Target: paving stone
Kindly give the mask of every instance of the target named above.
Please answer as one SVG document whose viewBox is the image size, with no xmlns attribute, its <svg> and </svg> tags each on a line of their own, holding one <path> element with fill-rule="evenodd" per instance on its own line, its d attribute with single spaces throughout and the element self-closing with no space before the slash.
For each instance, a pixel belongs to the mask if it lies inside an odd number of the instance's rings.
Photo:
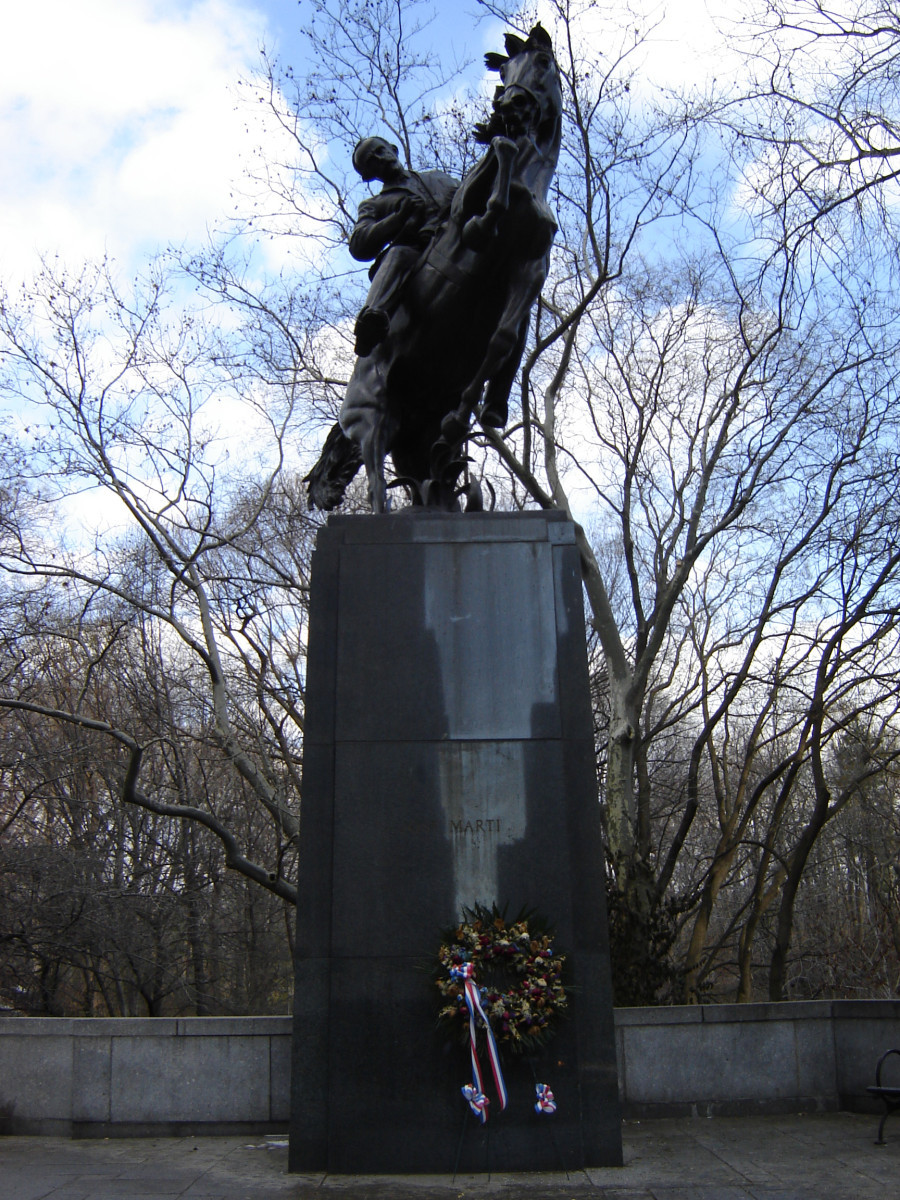
<svg viewBox="0 0 900 1200">
<path fill-rule="evenodd" d="M 0 1139 L 0 1200 L 589 1200 L 891 1200 L 900 1194 L 900 1135 L 881 1148 L 872 1145 L 877 1124 L 873 1117 L 841 1113 L 802 1117 L 685 1119 L 625 1124 L 624 1133 L 626 1167 L 565 1174 L 424 1175 L 414 1177 L 286 1175 L 287 1149 L 283 1143 L 235 1138 L 114 1139 L 94 1142 L 22 1137 Z"/>
<path fill-rule="evenodd" d="M 32 1170 L 0 1169 L 0 1192 L 4 1200 L 41 1200 L 50 1193 L 54 1196 L 67 1194 L 63 1191 L 70 1182 L 70 1176 L 53 1176 L 49 1172 L 36 1168 Z M 89 1192 L 82 1188 L 69 1190 L 65 1200 L 88 1200 Z"/>
<path fill-rule="evenodd" d="M 752 1193 L 745 1188 L 719 1184 L 714 1184 L 709 1186 L 667 1187 L 654 1187 L 651 1193 L 655 1200 L 753 1200 Z"/>
<path fill-rule="evenodd" d="M 44 1200 L 45 1197 L 49 1197 L 53 1200 L 93 1200 L 95 1194 L 82 1188 L 71 1189 L 66 1187 L 56 1188 L 48 1192 L 45 1184 L 41 1191 L 37 1192 L 19 1189 L 14 1183 L 10 1185 L 4 1176 L 2 1180 L 3 1194 L 3 1200 Z"/>
</svg>

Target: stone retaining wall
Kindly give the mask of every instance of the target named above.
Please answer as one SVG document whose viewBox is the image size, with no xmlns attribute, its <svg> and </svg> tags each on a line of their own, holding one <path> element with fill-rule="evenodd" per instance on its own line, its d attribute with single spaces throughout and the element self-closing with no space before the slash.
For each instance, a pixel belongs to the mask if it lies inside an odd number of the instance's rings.
<svg viewBox="0 0 900 1200">
<path fill-rule="evenodd" d="M 0 1018 L 0 1132 L 84 1137 L 286 1132 L 289 1118 L 290 1017 L 249 1017 L 245 1018 L 118 1019 Z M 874 1066 L 882 1051 L 900 1044 L 900 1001 L 818 1001 L 801 1003 L 620 1009 L 615 1013 L 620 1092 L 626 1118 L 689 1115 L 737 1115 L 838 1110 L 875 1111 L 864 1089 L 874 1081 Z"/>
<path fill-rule="evenodd" d="M 114 1019 L 0 1018 L 0 1132 L 84 1137 L 185 1135 L 189 1133 L 240 1134 L 287 1131 L 289 1116 L 291 1020 L 287 1017 Z"/>
<path fill-rule="evenodd" d="M 625 1117 L 740 1115 L 838 1110 L 875 1111 L 865 1088 L 874 1081 L 875 1064 L 885 1049 L 900 1045 L 900 1001 L 813 1001 L 776 1004 L 713 1005 L 620 1009 L 615 1012 L 620 1093 Z"/>
</svg>

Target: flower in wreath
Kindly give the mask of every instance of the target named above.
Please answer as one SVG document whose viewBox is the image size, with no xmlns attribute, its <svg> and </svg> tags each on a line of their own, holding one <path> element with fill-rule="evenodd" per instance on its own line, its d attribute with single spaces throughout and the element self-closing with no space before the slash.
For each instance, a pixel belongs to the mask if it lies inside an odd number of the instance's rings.
<svg viewBox="0 0 900 1200">
<path fill-rule="evenodd" d="M 471 963 L 481 1002 L 497 1041 L 516 1054 L 536 1049 L 555 1033 L 558 1020 L 566 1014 L 569 990 L 564 983 L 565 956 L 554 949 L 553 932 L 534 912 L 522 912 L 511 922 L 495 904 L 491 909 L 480 905 L 464 911 L 462 923 L 443 935 L 434 979 L 443 1000 L 438 1019 L 443 1026 L 457 1027 L 464 1042 L 468 1038 L 469 1016 L 462 982 L 451 973 L 465 963 Z"/>
</svg>

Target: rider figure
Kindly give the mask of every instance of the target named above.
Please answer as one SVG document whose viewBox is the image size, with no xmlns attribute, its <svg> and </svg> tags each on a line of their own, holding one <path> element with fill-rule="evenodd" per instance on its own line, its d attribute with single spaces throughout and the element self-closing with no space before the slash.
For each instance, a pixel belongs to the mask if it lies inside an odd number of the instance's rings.
<svg viewBox="0 0 900 1200">
<path fill-rule="evenodd" d="M 357 261 L 375 260 L 369 272 L 371 285 L 364 308 L 360 311 L 355 326 L 355 354 L 366 357 L 385 337 L 403 285 L 418 260 L 449 213 L 450 203 L 459 182 L 444 172 L 435 170 L 418 173 L 406 170 L 399 160 L 397 147 L 379 137 L 368 137 L 358 143 L 353 154 L 353 165 L 364 181 L 380 180 L 384 185 L 380 193 L 363 201 L 349 243 L 350 252 Z"/>
</svg>

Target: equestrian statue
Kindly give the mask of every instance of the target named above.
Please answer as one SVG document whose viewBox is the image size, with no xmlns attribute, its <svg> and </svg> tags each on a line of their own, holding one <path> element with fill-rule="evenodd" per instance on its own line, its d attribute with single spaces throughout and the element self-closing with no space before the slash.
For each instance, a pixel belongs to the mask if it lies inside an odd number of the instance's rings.
<svg viewBox="0 0 900 1200">
<path fill-rule="evenodd" d="M 500 75 L 488 123 L 476 126 L 475 137 L 487 150 L 460 183 L 441 171 L 412 172 L 400 163 L 396 148 L 380 137 L 363 138 L 354 151 L 353 164 L 364 180 L 382 182 L 382 192 L 363 202 L 350 242 L 351 255 L 362 261 L 373 260 L 370 290 L 355 325 L 355 363 L 337 425 L 330 431 L 318 462 L 306 479 L 311 507 L 334 509 L 361 464 L 365 467 L 372 512 L 388 511 L 385 457 L 390 454 L 398 481 L 406 486 L 415 504 L 458 511 L 464 495 L 468 509 L 480 507 L 480 488 L 456 483 L 466 461 L 463 448 L 474 416 L 486 427 L 505 428 L 509 395 L 524 349 L 531 309 L 546 278 L 557 225 L 546 199 L 559 155 L 562 105 L 560 78 L 548 33 L 537 24 L 525 40 L 507 33 L 505 54 L 487 53 L 486 66 Z"/>
</svg>

